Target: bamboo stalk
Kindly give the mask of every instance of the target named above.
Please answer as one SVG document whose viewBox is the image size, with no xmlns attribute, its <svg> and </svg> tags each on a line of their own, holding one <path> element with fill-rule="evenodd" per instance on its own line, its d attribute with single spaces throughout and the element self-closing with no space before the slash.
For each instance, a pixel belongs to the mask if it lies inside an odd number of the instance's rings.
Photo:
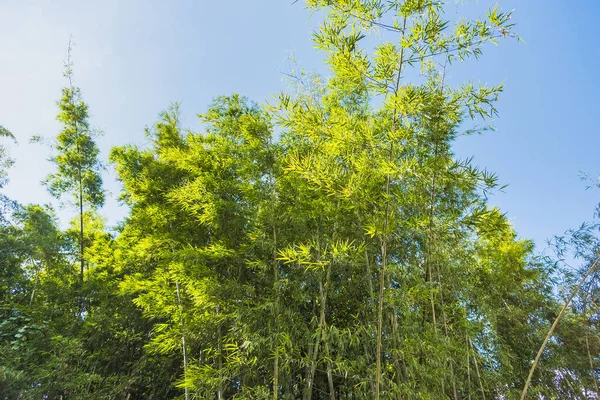
<svg viewBox="0 0 600 400">
<path fill-rule="evenodd" d="M 325 283 L 321 280 L 319 284 L 320 311 L 318 332 L 316 336 L 311 362 L 309 378 L 307 384 L 304 396 L 304 400 L 311 400 L 314 381 L 314 377 L 317 365 L 317 361 L 319 354 L 320 343 L 322 342 L 326 345 L 327 336 L 325 332 L 326 328 L 326 324 L 325 311 L 328 293 L 328 289 L 331 273 L 331 266 L 329 265 L 325 267 Z M 319 251 L 319 261 L 320 259 L 320 249 Z"/>
<path fill-rule="evenodd" d="M 275 322 L 274 358 L 273 373 L 273 399 L 278 400 L 279 386 L 279 274 L 277 256 L 277 231 L 275 221 L 275 207 L 274 203 L 275 199 L 274 166 L 272 163 L 271 168 L 271 175 L 270 179 L 271 187 L 271 211 L 273 242 L 273 276 L 275 288 L 275 308 L 274 306 Z"/>
<path fill-rule="evenodd" d="M 181 337 L 183 358 L 184 380 L 185 384 L 184 386 L 185 396 L 185 400 L 189 400 L 189 391 L 187 379 L 187 370 L 188 364 L 186 347 L 186 343 L 184 331 L 183 307 L 181 299 L 180 290 L 180 286 L 178 281 L 176 281 L 176 291 L 180 314 L 180 321 L 182 332 Z"/>
<path fill-rule="evenodd" d="M 593 361 L 590 350 L 588 336 L 586 335 L 585 339 L 587 352 L 590 368 L 590 372 L 592 376 L 593 381 L 596 393 L 600 394 L 599 388 L 594 366 Z"/>
<path fill-rule="evenodd" d="M 478 365 L 477 357 L 474 356 L 474 363 L 476 370 L 476 372 L 478 379 L 482 395 L 482 399 L 485 400 L 485 392 L 482 379 L 480 373 Z M 471 350 L 475 349 L 470 339 L 468 339 L 469 345 Z"/>
<path fill-rule="evenodd" d="M 592 273 L 600 260 L 598 257 L 592 264 L 577 286 L 572 292 L 569 297 L 565 302 L 558 315 L 555 319 L 544 340 L 535 358 L 531 367 L 520 398 L 521 400 L 525 399 L 530 385 L 533 374 L 538 364 L 542 354 L 549 340 L 552 336 L 555 329 L 567 308 L 586 280 Z"/>
<path fill-rule="evenodd" d="M 222 338 L 221 321 L 218 321 L 218 364 L 219 378 L 217 394 L 217 400 L 223 400 L 223 385 L 222 362 L 223 364 L 222 355 Z M 217 316 L 219 316 L 220 312 L 219 304 L 216 307 Z"/>
<path fill-rule="evenodd" d="M 379 298 L 378 311 L 377 344 L 376 363 L 375 396 L 375 400 L 379 400 L 380 396 L 381 376 L 382 338 L 383 314 L 384 290 L 386 269 L 387 265 L 388 230 L 389 220 L 389 204 L 391 193 L 391 177 L 388 173 L 386 181 L 386 195 L 385 210 L 384 229 L 381 249 L 382 263 L 380 274 Z M 404 46 L 400 51 L 400 58 L 398 68 L 398 72 L 394 91 L 396 95 L 399 89 L 402 73 L 404 61 Z M 394 131 L 398 116 L 398 111 L 395 107 L 393 116 L 392 129 Z M 393 155 L 394 143 L 390 139 L 390 144 L 389 155 L 391 160 Z M 402 38 L 404 38 L 404 33 L 406 28 L 407 18 L 405 14 L 403 21 Z"/>
<path fill-rule="evenodd" d="M 467 351 L 466 355 L 467 359 L 467 379 L 468 377 L 467 384 L 467 388 L 468 400 L 471 400 L 471 380 L 470 361 L 470 357 L 468 345 L 468 340 L 467 343 Z"/>
</svg>

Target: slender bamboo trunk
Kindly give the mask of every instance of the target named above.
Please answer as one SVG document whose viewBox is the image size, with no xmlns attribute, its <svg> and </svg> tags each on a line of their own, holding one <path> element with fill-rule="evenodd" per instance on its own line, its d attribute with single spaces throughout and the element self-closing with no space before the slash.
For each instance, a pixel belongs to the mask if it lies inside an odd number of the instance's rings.
<svg viewBox="0 0 600 400">
<path fill-rule="evenodd" d="M 180 315 L 180 324 L 182 332 L 181 337 L 183 360 L 184 380 L 185 384 L 184 388 L 185 396 L 185 400 L 190 400 L 187 378 L 187 373 L 188 365 L 186 344 L 185 335 L 185 328 L 183 314 L 183 306 L 181 298 L 180 290 L 180 286 L 178 281 L 176 281 L 176 290 L 179 309 Z"/>
<path fill-rule="evenodd" d="M 365 269 L 367 284 L 369 295 L 367 302 L 366 319 L 370 315 L 372 308 L 374 304 L 375 296 L 373 283 L 372 276 L 372 272 L 369 255 L 368 248 L 369 247 L 365 247 L 364 255 L 365 257 Z M 370 359 L 372 356 L 372 351 L 366 345 L 368 339 L 365 337 L 363 341 L 366 359 Z M 362 229 L 362 224 L 360 212 L 357 215 L 359 225 Z M 346 396 L 348 395 L 346 392 Z"/>
<path fill-rule="evenodd" d="M 375 399 L 380 399 L 381 366 L 382 337 L 383 313 L 384 286 L 387 254 L 387 239 L 384 239 L 381 252 L 382 252 L 382 266 L 380 272 L 379 294 L 378 315 L 377 338 L 376 368 Z M 388 180 L 388 188 L 389 186 L 389 178 Z"/>
<path fill-rule="evenodd" d="M 480 387 L 480 388 L 482 395 L 482 399 L 485 400 L 485 392 L 483 383 L 481 375 L 479 370 L 477 357 L 474 354 L 474 363 L 478 380 Z M 469 348 L 473 351 L 474 347 L 470 339 L 468 339 Z"/>
<path fill-rule="evenodd" d="M 534 360 L 521 395 L 521 400 L 524 400 L 527 394 L 528 389 L 530 385 L 533 374 L 535 370 L 543 352 L 557 325 L 565 311 L 586 280 L 592 273 L 595 270 L 600 258 L 597 258 L 592 264 L 577 286 L 572 292 L 568 299 L 565 302 L 563 306 L 548 332 Z"/>
<path fill-rule="evenodd" d="M 308 359 L 309 361 L 305 368 L 305 384 L 303 388 L 303 400 L 310 400 L 312 393 L 312 387 L 313 383 L 314 373 L 312 366 L 313 355 L 318 348 L 318 338 L 315 338 L 315 343 L 310 343 L 308 347 Z M 316 311 L 316 301 L 312 300 L 312 311 L 311 315 L 315 315 Z M 317 347 L 317 349 L 314 348 Z"/>
<path fill-rule="evenodd" d="M 279 387 L 279 357 L 278 350 L 279 342 L 278 337 L 279 333 L 278 308 L 278 298 L 275 301 L 276 324 L 275 331 L 274 349 L 273 382 L 273 399 L 276 400 L 278 399 Z M 278 280 L 278 275 L 276 271 L 275 276 L 275 282 L 279 281 Z M 277 267 L 274 268 L 277 269 Z"/>
<path fill-rule="evenodd" d="M 312 394 L 317 361 L 320 349 L 319 350 L 321 339 L 321 324 L 319 324 L 319 334 L 316 335 L 315 342 L 312 348 L 312 356 L 310 361 L 310 365 L 308 373 L 307 382 L 304 395 L 304 400 L 312 400 Z"/>
<path fill-rule="evenodd" d="M 427 263 L 427 273 L 431 280 L 432 276 L 431 257 L 432 249 L 435 243 L 434 225 L 435 207 L 435 203 L 437 172 L 434 165 L 434 170 L 432 176 L 430 204 L 429 240 Z M 443 290 L 442 278 L 439 267 L 437 265 L 436 270 L 437 280 L 440 292 L 440 301 L 444 330 L 444 335 L 447 342 L 449 339 L 448 324 L 445 310 L 445 306 Z M 449 363 L 450 367 L 451 378 L 454 400 L 458 400 L 458 396 L 455 376 L 453 362 L 451 358 L 447 358 L 445 362 Z M 433 322 L 435 332 L 437 336 L 437 329 L 435 305 L 433 293 L 432 292 L 430 297 Z M 437 159 L 438 155 L 438 144 L 436 140 L 434 147 L 434 163 Z M 444 393 L 444 384 L 442 380 L 442 389 Z"/>
<path fill-rule="evenodd" d="M 454 400 L 458 400 L 458 395 L 456 383 L 456 378 L 455 378 L 453 361 L 451 360 L 449 361 L 450 367 L 451 376 L 452 382 L 452 386 L 453 390 Z"/>
<path fill-rule="evenodd" d="M 368 248 L 365 247 L 365 253 L 364 251 L 365 257 L 366 275 L 369 292 L 370 298 L 369 296 L 369 301 L 373 300 L 374 298 L 374 290 L 371 272 L 370 260 L 369 257 Z M 363 228 L 362 223 L 360 212 L 358 212 L 357 215 L 358 222 L 359 226 L 361 229 Z"/>
<path fill-rule="evenodd" d="M 453 390 L 454 400 L 458 400 L 458 396 L 457 392 L 456 381 L 454 373 L 454 369 L 452 357 L 446 360 L 449 363 Z M 446 340 L 449 340 L 448 325 L 445 310 L 445 306 L 443 298 L 443 293 L 441 293 L 441 297 L 442 315 L 444 326 L 444 332 Z M 438 279 L 440 286 L 440 293 L 442 286 L 441 277 L 438 269 Z"/>
<path fill-rule="evenodd" d="M 386 197 L 384 219 L 384 229 L 381 248 L 382 262 L 380 271 L 378 315 L 377 338 L 376 368 L 375 391 L 375 399 L 379 400 L 380 396 L 381 384 L 382 332 L 383 328 L 383 311 L 384 293 L 385 277 L 387 265 L 388 241 L 389 237 L 388 232 L 390 207 L 391 183 L 391 177 L 388 173 L 386 180 Z M 404 58 L 404 46 L 400 51 L 400 56 L 394 94 L 398 93 L 403 68 Z M 392 131 L 395 130 L 398 116 L 396 107 L 393 112 Z M 394 142 L 390 139 L 389 156 L 389 161 L 391 161 L 394 153 Z M 407 18 L 405 15 L 403 19 L 402 40 L 406 29 Z"/>
<path fill-rule="evenodd" d="M 576 393 L 581 392 L 575 388 L 571 382 L 571 379 L 569 375 L 565 375 L 563 380 L 571 390 L 574 393 Z M 587 399 L 587 391 L 584 386 L 584 394 Z"/>
<path fill-rule="evenodd" d="M 41 268 L 41 266 L 32 259 L 31 258 L 32 263 L 36 266 L 36 272 L 35 276 L 34 285 L 30 298 L 29 305 L 30 308 L 32 306 L 34 299 L 35 292 L 36 292 L 39 281 L 39 275 Z"/>
<path fill-rule="evenodd" d="M 79 216 L 80 228 L 79 235 L 80 255 L 79 253 L 80 265 L 80 278 L 81 286 L 79 294 L 79 301 L 80 315 L 83 319 L 84 305 L 85 301 L 84 300 L 83 288 L 85 264 L 84 253 L 85 253 L 84 232 L 83 197 L 83 188 L 82 167 L 80 164 L 78 167 L 78 186 Z M 77 153 L 80 153 L 79 144 L 77 144 Z M 78 133 L 77 122 L 75 122 L 75 128 Z M 73 90 L 72 85 L 71 86 L 71 95 Z M 71 84 L 71 79 L 69 76 L 69 80 Z"/>
<path fill-rule="evenodd" d="M 433 246 L 434 241 L 433 224 L 434 226 L 435 205 L 436 183 L 436 171 L 434 170 L 432 177 L 431 189 L 430 202 L 430 211 L 428 233 L 428 242 L 429 240 L 427 255 L 427 266 L 426 279 L 427 283 L 432 282 L 432 271 L 431 264 L 432 252 L 431 250 Z M 430 299 L 432 311 L 432 316 L 434 328 L 437 326 L 436 321 L 436 317 L 435 304 L 434 299 L 433 292 L 430 292 Z M 434 150 L 434 163 L 437 157 L 437 152 L 438 146 L 436 142 Z"/>
<path fill-rule="evenodd" d="M 304 387 L 303 400 L 311 400 L 312 396 L 313 384 L 316 366 L 315 365 L 315 354 L 318 353 L 319 339 L 315 337 L 315 343 L 310 345 L 309 350 L 309 354 L 308 354 L 310 362 L 306 369 L 306 377 L 305 379 L 306 383 Z"/>
<path fill-rule="evenodd" d="M 83 207 L 83 192 L 81 179 L 80 178 L 79 187 L 79 206 L 80 228 L 80 259 L 81 279 L 82 283 L 84 279 L 84 270 L 85 266 L 84 255 L 84 230 Z"/>
<path fill-rule="evenodd" d="M 274 356 L 273 375 L 273 400 L 278 400 L 279 386 L 279 276 L 277 256 L 277 234 L 274 220 L 272 225 L 274 245 L 273 246 L 273 274 L 275 293 L 275 302 L 274 306 L 275 322 Z M 276 217 L 274 213 L 273 198 L 272 200 L 272 218 Z"/>
<path fill-rule="evenodd" d="M 450 367 L 450 370 L 452 385 L 454 400 L 458 400 L 458 396 L 455 376 L 454 371 L 454 363 L 451 357 L 446 360 Z M 446 340 L 449 340 L 448 325 L 445 310 L 445 305 L 443 299 L 443 293 L 441 293 L 441 299 L 442 315 L 444 327 L 444 333 Z M 438 273 L 438 278 L 440 285 L 440 291 L 442 286 L 441 283 L 441 278 L 439 278 L 439 270 Z"/>
<path fill-rule="evenodd" d="M 467 390 L 468 400 L 471 400 L 471 380 L 470 361 L 470 353 L 468 345 L 468 340 L 467 342 L 467 350 L 466 355 L 467 361 L 466 366 L 467 364 Z"/>
<path fill-rule="evenodd" d="M 328 338 L 326 334 L 324 334 L 324 345 L 326 356 L 328 359 L 326 368 L 326 372 L 328 381 L 329 391 L 329 396 L 330 400 L 335 400 L 336 396 L 335 395 L 335 390 L 332 373 L 331 367 L 330 354 L 328 340 Z"/>
<path fill-rule="evenodd" d="M 311 400 L 318 357 L 319 355 L 319 350 L 321 342 L 325 342 L 327 340 L 326 327 L 325 311 L 327 299 L 328 289 L 331 271 L 331 266 L 326 266 L 326 273 L 325 284 L 321 281 L 319 284 L 320 310 L 319 332 L 316 336 L 314 344 L 309 377 L 307 384 L 306 391 L 304 395 L 304 400 Z"/>
<path fill-rule="evenodd" d="M 394 345 L 394 349 L 398 349 L 400 346 L 400 341 L 398 335 L 398 323 L 396 313 L 393 309 L 390 315 L 390 325 L 392 329 L 392 340 Z M 400 387 L 402 383 L 402 371 L 401 362 L 396 351 L 394 351 L 392 355 L 393 362 L 396 370 L 395 375 L 396 384 Z M 391 278 L 389 275 L 388 278 L 387 286 L 391 291 Z"/>
<path fill-rule="evenodd" d="M 218 362 L 219 378 L 217 394 L 217 400 L 223 400 L 223 377 L 222 370 L 223 366 L 222 353 L 222 336 L 221 323 L 219 320 L 218 325 L 218 333 L 217 331 L 218 339 Z M 219 304 L 216 306 L 217 316 L 219 316 L 220 312 Z"/>
<path fill-rule="evenodd" d="M 331 357 L 329 345 L 329 335 L 327 330 L 326 317 L 325 313 L 328 291 L 330 283 L 332 265 L 328 265 L 327 270 L 325 288 L 321 290 L 324 292 L 321 296 L 324 300 L 325 305 L 321 307 L 321 316 L 323 329 L 322 334 L 325 352 L 327 360 L 326 371 L 329 389 L 329 396 L 330 400 L 335 400 L 335 390 L 332 373 L 331 362 Z M 338 226 L 337 221 L 334 225 L 333 238 L 334 242 L 337 234 Z M 339 210 L 339 200 L 337 207 Z"/>
<path fill-rule="evenodd" d="M 594 366 L 593 359 L 591 355 L 589 344 L 588 336 L 586 335 L 585 339 L 588 358 L 590 367 L 590 372 L 592 376 L 593 381 L 596 394 L 600 395 L 600 393 L 598 383 Z"/>
<path fill-rule="evenodd" d="M 78 175 L 77 179 L 78 187 L 78 198 L 80 230 L 79 234 L 80 246 L 80 278 L 82 283 L 84 279 L 84 267 L 85 269 L 84 252 L 85 248 L 84 241 L 84 232 L 83 209 L 83 176 L 82 165 L 78 165 Z M 71 62 L 72 36 L 69 40 L 67 62 L 68 67 L 67 77 L 68 75 L 70 94 L 70 100 L 73 105 L 75 101 L 74 94 L 74 88 L 72 83 Z M 80 136 L 79 128 L 77 122 L 77 117 L 74 121 L 76 136 Z M 79 147 L 79 142 L 76 141 L 77 154 L 80 154 L 81 150 Z"/>
</svg>

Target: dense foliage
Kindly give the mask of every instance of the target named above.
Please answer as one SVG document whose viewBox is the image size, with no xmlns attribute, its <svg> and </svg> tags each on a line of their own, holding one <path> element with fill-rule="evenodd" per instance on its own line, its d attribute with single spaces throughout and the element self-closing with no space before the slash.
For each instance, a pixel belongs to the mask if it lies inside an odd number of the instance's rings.
<svg viewBox="0 0 600 400">
<path fill-rule="evenodd" d="M 63 90 L 58 118 L 63 126 L 54 146 L 57 171 L 45 181 L 52 195 L 72 194 L 78 212 L 68 230 L 61 230 L 50 206 L 20 205 L 0 196 L 0 398 L 9 399 L 377 399 L 512 399 L 520 396 L 538 349 L 567 295 L 597 258 L 596 226 L 585 226 L 555 240 L 556 259 L 537 254 L 531 241 L 519 239 L 501 211 L 487 204 L 488 195 L 499 188 L 494 175 L 451 152 L 457 136 L 485 133 L 502 86 L 451 85 L 446 78 L 454 64 L 481 55 L 486 44 L 517 38 L 508 14 L 495 7 L 479 20 L 447 20 L 444 2 L 424 0 L 309 0 L 306 5 L 325 16 L 313 39 L 317 48 L 325 52 L 332 76 L 325 78 L 298 70 L 290 71 L 291 87 L 264 107 L 238 95 L 218 97 L 200 117 L 204 131 L 198 134 L 181 126 L 177 104 L 161 114 L 158 122 L 146 131 L 150 145 L 114 147 L 109 160 L 122 182 L 121 200 L 129 207 L 129 216 L 111 233 L 97 211 L 104 201 L 98 153 L 88 121 L 88 108 L 72 81 L 72 63 L 67 62 L 68 87 Z M 528 398 L 559 399 L 597 398 L 600 373 L 599 276 L 593 271 L 568 307 L 532 375 Z M 559 259 L 572 249 L 584 263 L 584 269 L 558 285 Z M 4 147 L 0 146 L 0 189 L 11 162 Z M 9 144 L 12 134 L 0 126 L 0 136 Z"/>
</svg>

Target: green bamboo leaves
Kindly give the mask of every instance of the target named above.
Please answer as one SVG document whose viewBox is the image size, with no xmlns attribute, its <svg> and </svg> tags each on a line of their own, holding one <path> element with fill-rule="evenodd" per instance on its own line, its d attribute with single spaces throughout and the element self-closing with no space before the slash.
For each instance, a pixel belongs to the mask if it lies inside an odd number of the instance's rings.
<svg viewBox="0 0 600 400">
<path fill-rule="evenodd" d="M 73 65 L 71 61 L 71 54 L 72 46 L 70 40 L 64 76 L 69 80 L 69 86 L 62 89 L 62 96 L 58 103 L 60 111 L 57 117 L 63 128 L 57 136 L 53 146 L 56 153 L 50 160 L 57 168 L 56 172 L 48 175 L 44 182 L 52 196 L 60 198 L 65 194 L 70 194 L 78 210 L 79 228 L 78 240 L 79 244 L 80 278 L 83 282 L 85 266 L 85 250 L 86 244 L 84 232 L 84 224 L 86 208 L 92 212 L 104 205 L 105 195 L 102 185 L 101 170 L 102 166 L 99 160 L 99 150 L 94 140 L 95 134 L 89 124 L 88 106 L 82 99 L 80 88 L 73 86 L 72 82 L 73 72 Z"/>
<path fill-rule="evenodd" d="M 127 217 L 109 232 L 96 211 L 104 203 L 99 155 L 80 90 L 73 86 L 70 58 L 64 72 L 70 83 L 59 100 L 61 129 L 54 146 L 57 171 L 45 181 L 54 196 L 73 195 L 80 217 L 62 232 L 50 208 L 14 205 L 0 220 L 0 398 L 135 399 L 407 399 L 516 399 L 525 386 L 529 395 L 550 398 L 593 398 L 598 392 L 598 276 L 594 268 L 581 271 L 580 292 L 561 310 L 555 296 L 553 260 L 536 255 L 533 242 L 519 238 L 503 211 L 488 204 L 489 195 L 502 188 L 495 174 L 452 152 L 457 138 L 489 131 L 503 86 L 456 82 L 452 70 L 459 61 L 481 57 L 487 45 L 516 37 L 510 14 L 495 6 L 479 19 L 455 18 L 455 3 L 433 0 L 308 0 L 306 5 L 324 19 L 312 36 L 316 48 L 323 52 L 331 73 L 323 77 L 296 66 L 289 72 L 290 87 L 264 107 L 238 95 L 217 97 L 200 117 L 200 132 L 184 128 L 178 103 L 168 108 L 146 132 L 147 145 L 113 147 L 109 157 L 122 185 L 121 199 L 129 208 Z M 556 242 L 560 258 L 568 244 L 590 263 L 598 257 L 594 226 L 587 226 Z M 73 258 L 88 266 L 84 282 L 73 274 Z M 554 341 L 547 333 L 558 312 Z M 12 138 L 1 126 L 0 136 Z"/>
</svg>

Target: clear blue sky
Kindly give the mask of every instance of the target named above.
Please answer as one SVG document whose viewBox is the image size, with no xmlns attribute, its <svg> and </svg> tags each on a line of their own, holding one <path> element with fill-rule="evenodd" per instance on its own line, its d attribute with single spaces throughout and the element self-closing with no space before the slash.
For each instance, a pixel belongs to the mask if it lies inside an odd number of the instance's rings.
<svg viewBox="0 0 600 400">
<path fill-rule="evenodd" d="M 194 130 L 200 127 L 194 115 L 203 111 L 214 96 L 237 92 L 261 103 L 285 86 L 280 72 L 286 70 L 287 51 L 294 51 L 301 65 L 310 70 L 324 71 L 321 54 L 311 48 L 310 31 L 319 19 L 311 19 L 300 1 L 293 6 L 291 0 L 228 1 L 129 1 L 4 0 L 0 4 L 0 122 L 16 135 L 20 144 L 10 150 L 16 161 L 5 194 L 23 203 L 52 201 L 39 183 L 52 167 L 47 161 L 49 149 L 28 143 L 31 135 L 55 136 L 58 130 L 56 101 L 65 82 L 61 74 L 69 36 L 74 35 L 75 80 L 90 106 L 92 124 L 105 133 L 98 141 L 105 160 L 110 147 L 127 143 L 144 144 L 143 127 L 154 122 L 158 113 L 174 101 L 181 101 L 185 124 Z M 516 30 L 527 43 L 505 42 L 499 47 L 490 46 L 479 63 L 462 65 L 450 74 L 453 82 L 471 79 L 492 84 L 504 81 L 505 91 L 500 100 L 495 133 L 460 140 L 455 147 L 460 156 L 474 155 L 477 164 L 497 173 L 502 183 L 510 186 L 504 191 L 490 200 L 506 212 L 522 238 L 534 238 L 539 244 L 546 238 L 592 218 L 594 206 L 600 199 L 596 190 L 586 191 L 577 174 L 582 170 L 595 178 L 600 172 L 597 156 L 600 146 L 597 122 L 600 87 L 598 74 L 600 25 L 596 23 L 600 2 L 593 0 L 570 2 L 562 0 L 500 0 L 500 5 L 506 10 L 515 9 Z M 110 168 L 105 175 L 106 186 L 112 194 L 103 211 L 112 224 L 125 215 L 115 199 L 120 189 Z M 479 10 L 495 3 L 470 0 Z M 70 212 L 64 209 L 60 214 L 65 221 Z"/>
</svg>

